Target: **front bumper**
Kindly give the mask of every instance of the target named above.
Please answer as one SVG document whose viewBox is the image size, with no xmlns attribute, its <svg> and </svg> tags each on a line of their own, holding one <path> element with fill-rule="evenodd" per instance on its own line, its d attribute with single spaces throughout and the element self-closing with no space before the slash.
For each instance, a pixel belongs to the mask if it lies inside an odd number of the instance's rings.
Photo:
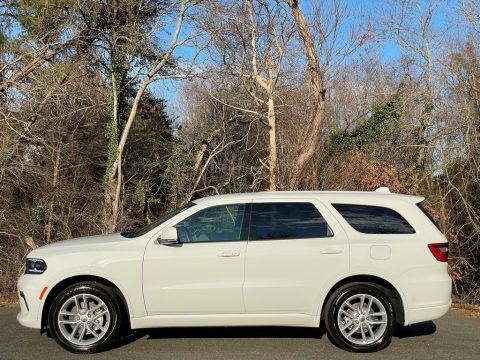
<svg viewBox="0 0 480 360">
<path fill-rule="evenodd" d="M 34 275 L 24 274 L 19 278 L 17 287 L 20 307 L 20 313 L 17 315 L 17 319 L 22 326 L 40 329 L 41 327 L 41 311 L 49 289 L 44 293 L 42 299 L 39 298 L 42 291 L 48 284 L 44 275 Z"/>
</svg>

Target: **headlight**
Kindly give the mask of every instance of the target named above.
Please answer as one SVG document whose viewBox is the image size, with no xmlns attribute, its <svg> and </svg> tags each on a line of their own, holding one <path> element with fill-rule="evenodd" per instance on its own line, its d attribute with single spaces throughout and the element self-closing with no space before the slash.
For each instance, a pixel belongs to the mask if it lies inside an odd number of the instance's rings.
<svg viewBox="0 0 480 360">
<path fill-rule="evenodd" d="M 27 258 L 26 261 L 25 274 L 42 274 L 47 268 L 47 266 L 44 260 L 42 259 Z"/>
</svg>

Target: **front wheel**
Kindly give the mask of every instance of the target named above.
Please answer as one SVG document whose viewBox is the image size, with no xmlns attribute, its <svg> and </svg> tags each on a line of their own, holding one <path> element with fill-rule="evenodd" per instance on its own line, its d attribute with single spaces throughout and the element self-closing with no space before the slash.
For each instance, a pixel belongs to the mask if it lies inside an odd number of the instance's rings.
<svg viewBox="0 0 480 360">
<path fill-rule="evenodd" d="M 101 351 L 111 345 L 118 335 L 121 323 L 120 314 L 120 309 L 117 298 L 110 289 L 97 283 L 85 282 L 86 283 L 75 284 L 67 288 L 56 297 L 50 309 L 48 320 L 49 328 L 56 341 L 63 347 L 72 352 L 79 353 L 93 353 Z"/>
<path fill-rule="evenodd" d="M 371 352 L 380 350 L 388 345 L 391 340 L 394 322 L 394 312 L 392 303 L 387 294 L 387 290 L 377 285 L 366 283 L 357 283 L 343 286 L 336 291 L 332 295 L 326 305 L 326 311 L 325 322 L 328 333 L 333 341 L 342 348 L 349 351 L 358 352 Z"/>
</svg>

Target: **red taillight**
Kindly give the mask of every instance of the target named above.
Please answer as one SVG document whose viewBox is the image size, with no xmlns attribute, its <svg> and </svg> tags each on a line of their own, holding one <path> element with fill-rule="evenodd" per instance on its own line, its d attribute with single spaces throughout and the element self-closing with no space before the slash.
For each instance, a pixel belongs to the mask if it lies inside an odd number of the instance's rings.
<svg viewBox="0 0 480 360">
<path fill-rule="evenodd" d="M 447 262 L 448 258 L 448 243 L 434 243 L 432 244 L 428 244 L 428 246 L 431 252 L 436 259 L 441 262 Z"/>
</svg>

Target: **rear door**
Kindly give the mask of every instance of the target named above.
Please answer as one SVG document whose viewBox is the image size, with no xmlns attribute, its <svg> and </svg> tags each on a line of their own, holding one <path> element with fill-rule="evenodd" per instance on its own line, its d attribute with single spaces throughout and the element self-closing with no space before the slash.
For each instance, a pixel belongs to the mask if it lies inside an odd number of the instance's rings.
<svg viewBox="0 0 480 360">
<path fill-rule="evenodd" d="M 326 207 L 319 200 L 303 199 L 279 199 L 274 201 L 257 200 L 252 203 L 250 228 L 246 259 L 244 293 L 246 313 L 283 313 L 316 315 L 322 293 L 329 290 L 325 286 L 349 270 L 349 246 L 347 238 L 342 228 Z"/>
</svg>

